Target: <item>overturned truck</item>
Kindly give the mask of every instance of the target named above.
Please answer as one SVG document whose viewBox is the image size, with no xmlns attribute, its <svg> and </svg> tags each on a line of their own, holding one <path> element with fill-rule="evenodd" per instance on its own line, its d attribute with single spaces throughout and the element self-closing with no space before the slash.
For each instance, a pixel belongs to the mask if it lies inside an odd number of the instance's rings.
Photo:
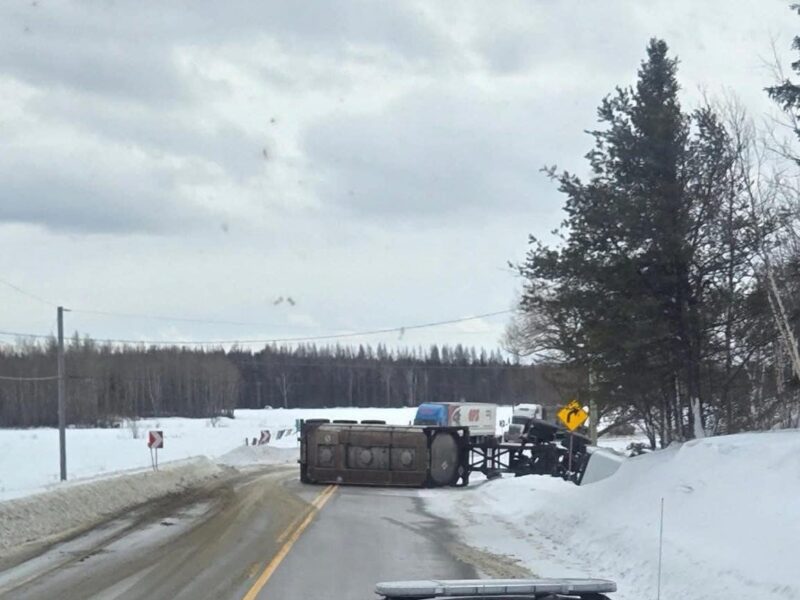
<svg viewBox="0 0 800 600">
<path fill-rule="evenodd" d="M 419 487 L 433 487 L 467 485 L 472 473 L 479 472 L 490 478 L 506 473 L 518 476 L 534 474 L 556 476 L 580 485 L 593 456 L 593 450 L 584 436 L 569 433 L 553 424 L 543 421 L 533 422 L 521 444 L 499 443 L 493 439 L 477 442 L 470 439 L 469 427 L 411 426 L 395 426 L 370 422 L 329 422 L 325 420 L 310 420 L 302 423 L 300 431 L 300 478 L 304 483 L 335 483 L 344 484 Z"/>
</svg>

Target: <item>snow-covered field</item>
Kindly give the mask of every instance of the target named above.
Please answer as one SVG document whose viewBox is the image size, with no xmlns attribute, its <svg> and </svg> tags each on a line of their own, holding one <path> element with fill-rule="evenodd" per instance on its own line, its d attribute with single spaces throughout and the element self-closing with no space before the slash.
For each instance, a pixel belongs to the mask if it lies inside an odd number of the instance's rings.
<svg viewBox="0 0 800 600">
<path fill-rule="evenodd" d="M 466 490 L 427 490 L 422 493 L 432 511 L 455 521 L 467 544 L 516 559 L 539 576 L 594 576 L 615 579 L 620 587 L 614 600 L 639 600 L 656 597 L 660 502 L 664 498 L 664 528 L 662 598 L 694 598 L 706 600 L 724 600 L 729 598 L 800 599 L 800 571 L 797 550 L 800 539 L 800 430 L 736 435 L 697 440 L 628 460 L 615 475 L 601 482 L 579 487 L 548 477 L 507 478 Z"/>
<path fill-rule="evenodd" d="M 67 435 L 68 480 L 75 480 L 150 468 L 150 454 L 146 444 L 148 430 L 163 430 L 165 447 L 159 451 L 159 463 L 199 456 L 215 459 L 232 450 L 245 445 L 245 439 L 257 438 L 262 430 L 271 431 L 271 446 L 292 447 L 297 445 L 295 426 L 296 419 L 320 418 L 339 419 L 382 419 L 393 424 L 407 424 L 413 419 L 415 408 L 387 409 L 334 408 L 330 409 L 307 409 L 237 410 L 234 419 L 220 419 L 214 423 L 206 419 L 169 418 L 156 420 L 150 419 L 137 421 L 138 437 L 134 438 L 131 428 L 126 426 L 119 429 L 68 429 Z M 49 428 L 31 429 L 0 429 L 0 501 L 59 487 L 58 430 Z M 292 431 L 278 441 L 278 431 Z"/>
</svg>

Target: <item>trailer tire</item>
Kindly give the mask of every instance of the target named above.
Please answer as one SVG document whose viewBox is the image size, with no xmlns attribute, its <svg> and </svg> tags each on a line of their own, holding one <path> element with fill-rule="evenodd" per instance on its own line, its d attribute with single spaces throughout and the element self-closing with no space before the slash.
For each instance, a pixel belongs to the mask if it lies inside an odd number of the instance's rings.
<svg viewBox="0 0 800 600">
<path fill-rule="evenodd" d="M 458 480 L 460 463 L 459 460 L 459 445 L 452 433 L 440 432 L 434 434 L 430 442 L 430 477 L 434 485 L 441 486 L 453 485 Z"/>
</svg>

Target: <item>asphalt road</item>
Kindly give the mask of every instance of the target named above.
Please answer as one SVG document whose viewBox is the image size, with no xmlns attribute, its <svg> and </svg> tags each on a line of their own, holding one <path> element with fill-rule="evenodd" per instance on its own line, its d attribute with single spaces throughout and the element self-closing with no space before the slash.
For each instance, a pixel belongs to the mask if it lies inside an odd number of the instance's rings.
<svg viewBox="0 0 800 600">
<path fill-rule="evenodd" d="M 447 523 L 425 513 L 416 490 L 300 485 L 295 469 L 278 468 L 261 474 L 235 478 L 213 489 L 196 492 L 187 497 L 167 499 L 109 523 L 0 572 L 0 598 L 79 600 L 88 598 L 130 600 L 149 599 L 255 599 L 373 600 L 376 581 L 415 578 L 469 578 L 478 575 L 464 553 L 460 553 Z"/>
<path fill-rule="evenodd" d="M 374 588 L 375 582 L 400 579 L 451 578 L 471 578 L 477 575 L 473 567 L 451 555 L 452 535 L 446 523 L 424 513 L 422 504 L 415 491 L 354 487 L 340 487 L 335 491 L 314 522 L 308 527 L 256 598 L 261 599 L 281 598 L 327 600 L 375 600 Z"/>
</svg>

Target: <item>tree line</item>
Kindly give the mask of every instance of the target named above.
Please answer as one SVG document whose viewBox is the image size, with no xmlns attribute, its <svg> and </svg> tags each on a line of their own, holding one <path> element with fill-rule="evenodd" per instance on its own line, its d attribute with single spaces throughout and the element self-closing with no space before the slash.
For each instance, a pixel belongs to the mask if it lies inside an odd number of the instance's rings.
<svg viewBox="0 0 800 600">
<path fill-rule="evenodd" d="M 710 434 L 800 425 L 800 355 L 796 338 L 800 316 L 800 207 L 798 158 L 792 151 L 800 110 L 800 88 L 787 79 L 766 91 L 786 113 L 789 128 L 760 132 L 735 99 L 705 100 L 693 110 L 684 110 L 679 99 L 678 64 L 663 40 L 652 39 L 633 87 L 618 87 L 598 107 L 598 129 L 590 132 L 593 143 L 586 157 L 590 175 L 586 179 L 553 167 L 543 169 L 565 196 L 565 218 L 557 233 L 561 241 L 551 246 L 533 237 L 525 260 L 517 266 L 525 283 L 519 313 L 507 329 L 505 344 L 513 353 L 569 366 L 580 374 L 582 393 L 596 401 L 599 413 L 618 420 L 634 420 L 644 425 L 653 445 Z"/>
<path fill-rule="evenodd" d="M 341 406 L 364 407 L 393 407 L 414 406 L 427 401 L 477 401 L 503 404 L 536 401 L 555 406 L 564 399 L 563 376 L 547 365 L 516 365 L 496 350 L 491 352 L 460 346 L 434 345 L 429 348 L 390 349 L 385 346 L 268 346 L 257 351 L 236 347 L 229 349 L 194 349 L 183 347 L 149 347 L 100 344 L 76 334 L 66 346 L 65 358 L 67 377 L 67 419 L 70 424 L 84 426 L 117 426 L 123 419 L 176 416 L 207 418 L 231 414 L 235 408 L 315 408 Z M 57 381 L 30 379 L 54 375 L 56 360 L 56 340 L 43 343 L 19 342 L 16 346 L 0 348 L 0 375 L 20 378 L 0 381 L 0 427 L 56 426 L 57 422 Z"/>
</svg>

